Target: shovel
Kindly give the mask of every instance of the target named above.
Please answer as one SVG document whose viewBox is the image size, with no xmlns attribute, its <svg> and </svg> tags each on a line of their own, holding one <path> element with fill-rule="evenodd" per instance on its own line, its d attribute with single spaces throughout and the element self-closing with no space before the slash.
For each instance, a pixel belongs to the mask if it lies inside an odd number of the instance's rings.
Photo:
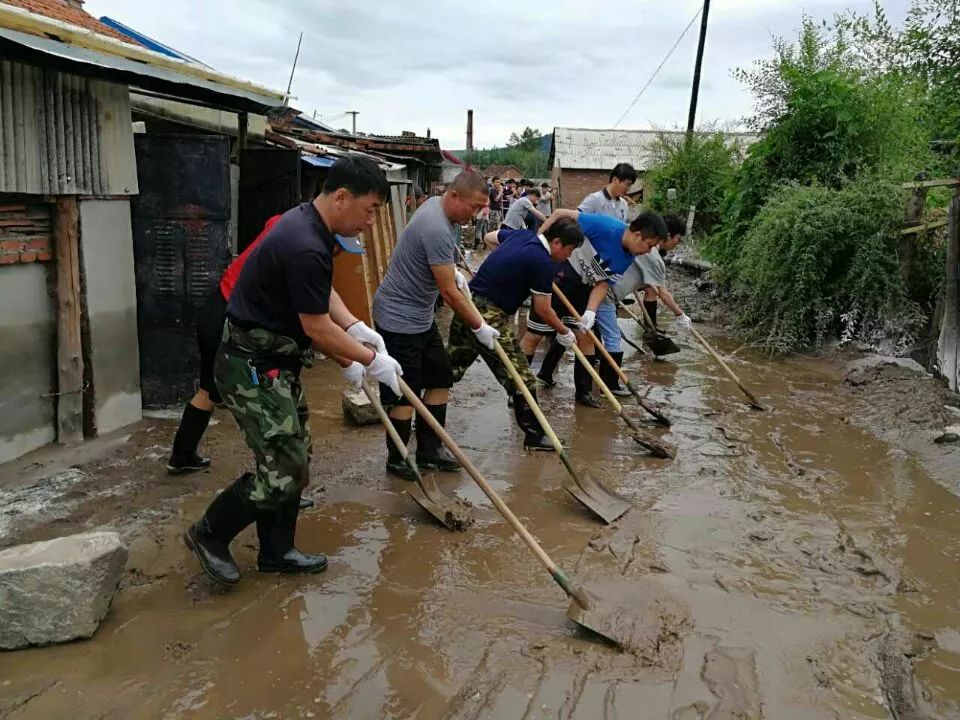
<svg viewBox="0 0 960 720">
<path fill-rule="evenodd" d="M 564 480 L 564 488 L 577 500 L 608 524 L 613 522 L 627 512 L 631 506 L 625 498 L 610 490 L 594 477 L 594 473 L 586 470 L 579 472 L 575 469 L 565 451 L 562 444 L 545 417 L 536 401 L 523 381 L 516 367 L 498 340 L 494 340 L 494 349 L 501 362 L 507 369 L 515 386 L 521 393 L 534 414 L 569 474 L 569 478 Z M 470 295 L 464 291 L 464 296 L 472 308 L 477 310 Z"/>
<path fill-rule="evenodd" d="M 659 410 L 647 403 L 633 384 L 592 331 L 588 330 L 586 334 L 593 343 L 597 350 L 611 367 L 633 395 L 641 407 L 659 423 L 666 426 L 672 425 L 670 419 Z M 578 323 L 582 318 L 555 283 L 552 290 Z"/>
<path fill-rule="evenodd" d="M 619 306 L 631 316 L 641 327 L 649 328 L 652 335 L 652 339 L 646 342 L 656 357 L 662 357 L 680 352 L 680 347 L 670 338 L 657 330 L 645 307 L 641 301 L 639 304 L 643 313 L 642 317 L 622 302 L 618 302 Z"/>
<path fill-rule="evenodd" d="M 416 478 L 415 484 L 408 487 L 407 492 L 420 506 L 450 530 L 465 530 L 473 523 L 473 519 L 465 502 L 451 499 L 439 490 L 432 476 L 427 480 L 422 476 L 416 463 L 404 444 L 388 415 L 369 385 L 365 378 L 362 383 L 364 392 L 376 411 L 388 434 Z"/>
<path fill-rule="evenodd" d="M 735 382 L 746 397 L 750 406 L 759 410 L 764 410 L 766 409 L 744 385 L 723 359 L 692 325 L 689 329 L 691 333 L 698 341 L 713 357 L 730 378 Z"/>
<path fill-rule="evenodd" d="M 420 419 L 425 421 L 451 452 L 554 579 L 571 600 L 567 613 L 567 617 L 588 630 L 604 637 L 629 651 L 636 645 L 637 627 L 633 617 L 633 610 L 620 607 L 612 600 L 573 584 L 564 572 L 556 565 L 483 477 L 481 473 L 425 407 L 420 399 L 400 377 L 399 384 L 401 391 L 414 408 Z"/>
</svg>

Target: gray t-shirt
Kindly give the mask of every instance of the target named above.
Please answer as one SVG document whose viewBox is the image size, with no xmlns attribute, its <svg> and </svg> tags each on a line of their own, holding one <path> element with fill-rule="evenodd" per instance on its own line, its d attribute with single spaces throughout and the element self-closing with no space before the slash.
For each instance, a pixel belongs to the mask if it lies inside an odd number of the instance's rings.
<svg viewBox="0 0 960 720">
<path fill-rule="evenodd" d="M 621 301 L 634 292 L 647 286 L 662 287 L 666 285 L 666 272 L 665 263 L 658 248 L 652 248 L 650 252 L 636 257 L 631 266 L 613 288 L 614 297 Z"/>
<path fill-rule="evenodd" d="M 615 199 L 609 196 L 604 188 L 587 196 L 581 203 L 578 210 L 585 213 L 606 215 L 625 222 L 627 221 L 628 211 L 629 206 L 627 202 L 624 198 L 619 198 Z"/>
<path fill-rule="evenodd" d="M 455 261 L 455 235 L 453 226 L 443 210 L 441 197 L 432 197 L 417 209 L 401 236 L 391 256 L 385 278 L 374 296 L 373 315 L 376 326 L 390 332 L 412 334 L 429 331 L 434 321 L 434 311 L 439 292 L 430 265 L 453 265 Z"/>
<path fill-rule="evenodd" d="M 506 216 L 502 224 L 512 229 L 518 230 L 526 228 L 526 220 L 534 206 L 528 197 L 520 197 L 512 203 Z"/>
</svg>

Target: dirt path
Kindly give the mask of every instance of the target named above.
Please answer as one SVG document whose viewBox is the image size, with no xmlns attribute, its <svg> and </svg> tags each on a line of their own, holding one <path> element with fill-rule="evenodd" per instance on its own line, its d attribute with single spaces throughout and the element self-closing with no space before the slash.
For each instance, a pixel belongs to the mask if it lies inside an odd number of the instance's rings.
<svg viewBox="0 0 960 720">
<path fill-rule="evenodd" d="M 231 593 L 211 589 L 178 538 L 217 488 L 243 468 L 248 458 L 229 419 L 212 428 L 206 448 L 217 459 L 214 473 L 169 479 L 160 467 L 175 421 L 146 420 L 126 442 L 104 443 L 105 456 L 39 485 L 30 479 L 58 467 L 55 454 L 0 468 L 0 544 L 50 537 L 101 525 L 119 528 L 132 545 L 128 573 L 111 613 L 93 641 L 0 655 L 0 719 L 117 718 L 662 718 L 672 720 L 735 718 L 960 718 L 960 499 L 935 480 L 957 451 L 934 445 L 930 455 L 896 448 L 872 427 L 863 387 L 847 384 L 838 365 L 824 361 L 740 359 L 735 368 L 773 410 L 761 414 L 746 407 L 705 355 L 689 347 L 670 364 L 628 358 L 628 366 L 656 383 L 652 398 L 672 403 L 675 425 L 665 436 L 681 448 L 676 461 L 652 460 L 621 430 L 612 414 L 572 406 L 571 367 L 562 366 L 563 385 L 545 394 L 545 408 L 577 458 L 601 469 L 637 507 L 612 526 L 602 527 L 561 490 L 562 468 L 551 456 L 524 454 L 502 392 L 480 364 L 455 391 L 450 427 L 505 499 L 561 565 L 588 586 L 642 588 L 667 599 L 683 616 L 649 656 L 626 655 L 576 629 L 565 617 L 566 600 L 466 476 L 438 475 L 441 486 L 478 506 L 478 522 L 468 533 L 452 534 L 436 526 L 403 494 L 404 484 L 384 475 L 382 433 L 377 427 L 348 431 L 341 424 L 336 371 L 322 366 L 308 374 L 317 441 L 313 491 L 319 507 L 300 520 L 299 545 L 331 554 L 331 569 L 321 576 L 293 580 L 256 575 L 255 538 L 249 530 L 234 544 L 245 578 Z M 715 337 L 726 352 L 735 346 Z"/>
</svg>

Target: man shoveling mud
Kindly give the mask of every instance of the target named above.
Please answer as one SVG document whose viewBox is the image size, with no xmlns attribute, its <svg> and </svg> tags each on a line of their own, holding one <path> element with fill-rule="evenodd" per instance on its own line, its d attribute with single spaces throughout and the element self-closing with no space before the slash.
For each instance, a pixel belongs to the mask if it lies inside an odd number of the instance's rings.
<svg viewBox="0 0 960 720">
<path fill-rule="evenodd" d="M 685 232 L 685 226 L 682 220 L 675 216 L 665 216 L 664 220 L 667 228 L 667 237 L 663 240 L 650 252 L 635 258 L 634 263 L 624 274 L 612 291 L 616 299 L 621 302 L 632 293 L 643 287 L 644 293 L 643 304 L 656 329 L 658 298 L 674 313 L 679 327 L 685 330 L 689 329 L 693 323 L 676 302 L 666 286 L 666 267 L 662 254 L 675 249 L 681 241 Z"/>
<path fill-rule="evenodd" d="M 598 308 L 606 297 L 608 290 L 632 264 L 634 256 L 646 253 L 667 234 L 663 219 L 655 213 L 643 212 L 629 224 L 608 216 L 587 214 L 569 210 L 556 210 L 542 227 L 544 235 L 559 218 L 573 219 L 578 223 L 587 240 L 561 266 L 554 281 L 583 320 L 578 324 L 556 296 L 552 301 L 554 310 L 568 327 L 585 331 L 592 329 Z M 530 358 L 534 355 L 542 337 L 555 335 L 555 331 L 533 308 L 528 316 L 527 333 L 521 342 L 524 354 Z M 578 362 L 573 369 L 577 404 L 598 408 L 602 405 L 593 393 L 593 382 L 588 370 Z M 566 349 L 560 342 L 553 342 L 545 357 L 537 377 L 550 388 L 555 385 L 553 374 Z M 584 332 L 577 338 L 578 346 L 595 368 L 599 361 L 592 342 Z"/>
<path fill-rule="evenodd" d="M 507 228 L 495 233 L 500 246 L 483 263 L 469 284 L 474 303 L 486 322 L 500 333 L 499 341 L 536 401 L 536 384 L 529 366 L 530 357 L 524 356 L 510 320 L 523 302 L 533 294 L 532 306 L 542 320 L 557 333 L 557 343 L 569 348 L 575 340 L 573 332 L 565 327 L 551 305 L 553 280 L 557 264 L 566 261 L 574 250 L 583 243 L 583 234 L 576 222 L 566 217 L 552 223 L 543 236 L 526 229 L 514 230 Z M 454 378 L 458 383 L 479 355 L 492 370 L 497 380 L 512 397 L 516 421 L 524 433 L 524 448 L 550 451 L 554 447 L 545 440 L 544 432 L 533 412 L 495 352 L 482 344 L 462 319 L 458 315 L 451 323 L 448 345 Z"/>
<path fill-rule="evenodd" d="M 432 197 L 418 210 L 402 233 L 392 255 L 386 275 L 374 298 L 373 311 L 376 329 L 382 333 L 387 350 L 402 364 L 404 379 L 441 426 L 445 424 L 450 387 L 453 383 L 453 371 L 434 318 L 436 299 L 441 296 L 455 314 L 463 318 L 479 342 L 491 350 L 498 333 L 471 307 L 460 291 L 467 281 L 455 268 L 457 248 L 453 225 L 467 222 L 488 205 L 488 187 L 482 176 L 472 171 L 464 171 L 457 176 L 442 197 Z M 416 461 L 420 468 L 458 472 L 460 465 L 425 422 L 416 423 Z M 409 442 L 413 421 L 413 408 L 394 386 L 381 385 L 381 400 L 404 444 Z M 408 480 L 416 479 L 391 439 L 387 434 L 387 471 Z"/>
<path fill-rule="evenodd" d="M 210 577 L 226 585 L 238 582 L 241 574 L 229 551 L 229 543 L 242 530 L 255 521 L 259 540 L 258 569 L 263 572 L 312 573 L 326 569 L 326 556 L 301 553 L 293 546 L 301 493 L 308 483 L 311 448 L 308 407 L 300 379 L 301 368 L 310 364 L 311 346 L 339 360 L 347 379 L 357 385 L 366 374 L 397 389 L 400 365 L 384 351 L 382 338 L 352 315 L 332 287 L 334 256 L 342 251 L 359 253 L 363 250 L 355 236 L 373 225 L 376 211 L 390 192 L 385 176 L 373 159 L 350 155 L 338 161 L 329 171 L 320 197 L 286 212 L 246 261 L 229 302 L 223 337 L 214 368 L 216 385 L 256 458 L 256 473 L 244 473 L 212 501 L 201 519 L 189 528 L 184 539 Z"/>
</svg>

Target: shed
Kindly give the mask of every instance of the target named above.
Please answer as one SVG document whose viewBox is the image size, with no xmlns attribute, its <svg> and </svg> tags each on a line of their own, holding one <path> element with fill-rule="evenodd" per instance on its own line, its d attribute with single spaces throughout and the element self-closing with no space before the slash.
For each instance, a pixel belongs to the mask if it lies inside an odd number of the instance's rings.
<svg viewBox="0 0 960 720">
<path fill-rule="evenodd" d="M 486 177 L 490 178 L 495 177 L 499 177 L 504 180 L 511 178 L 517 180 L 521 179 L 525 176 L 520 169 L 513 165 L 490 165 L 481 173 Z"/>
</svg>

